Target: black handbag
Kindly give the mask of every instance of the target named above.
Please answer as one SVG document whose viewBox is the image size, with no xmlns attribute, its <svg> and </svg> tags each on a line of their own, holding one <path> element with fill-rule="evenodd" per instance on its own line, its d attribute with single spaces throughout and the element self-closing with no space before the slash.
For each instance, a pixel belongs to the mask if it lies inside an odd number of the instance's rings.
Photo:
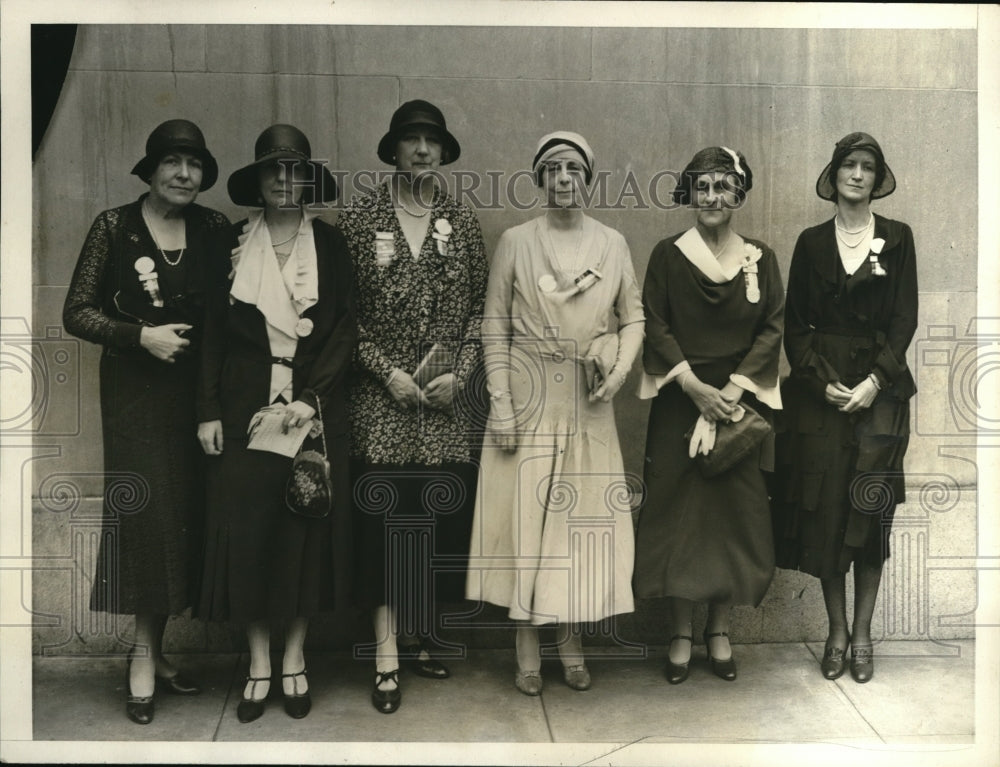
<svg viewBox="0 0 1000 767">
<path fill-rule="evenodd" d="M 732 468 L 746 458 L 764 439 L 772 430 L 771 425 L 753 409 L 747 405 L 741 404 L 745 415 L 738 421 L 716 421 L 716 443 L 706 456 L 700 452 L 695 455 L 694 460 L 703 476 L 709 478 L 719 475 Z M 684 435 L 686 440 L 690 440 L 694 430 L 694 426 Z"/>
<path fill-rule="evenodd" d="M 301 450 L 294 458 L 291 473 L 286 483 L 285 494 L 285 502 L 290 511 L 302 516 L 319 519 L 330 515 L 333 503 L 333 494 L 330 465 L 327 456 L 327 448 L 320 404 L 317 396 L 317 411 L 323 453 L 312 450 Z"/>
</svg>

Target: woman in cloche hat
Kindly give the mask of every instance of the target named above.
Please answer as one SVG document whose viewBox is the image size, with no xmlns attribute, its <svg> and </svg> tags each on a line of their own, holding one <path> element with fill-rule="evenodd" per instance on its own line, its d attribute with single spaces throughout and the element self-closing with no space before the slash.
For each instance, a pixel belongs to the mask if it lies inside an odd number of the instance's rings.
<svg viewBox="0 0 1000 767">
<path fill-rule="evenodd" d="M 474 518 L 466 597 L 501 605 L 516 624 L 516 689 L 527 695 L 540 695 L 542 686 L 539 626 L 554 624 L 564 682 L 573 690 L 586 691 L 592 683 L 582 648 L 581 624 L 594 623 L 634 610 L 631 585 L 634 545 L 630 506 L 613 405 L 641 345 L 644 324 L 640 297 L 628 246 L 622 234 L 587 215 L 585 198 L 594 175 L 594 153 L 583 135 L 561 130 L 540 138 L 531 165 L 545 213 L 503 232 L 491 264 L 483 326 L 483 341 L 490 405 Z"/>
<path fill-rule="evenodd" d="M 431 656 L 423 640 L 432 633 L 439 601 L 461 600 L 476 470 L 471 460 L 474 448 L 468 401 L 462 396 L 481 358 L 479 341 L 487 268 L 480 226 L 472 210 L 453 199 L 442 186 L 439 167 L 457 160 L 461 151 L 440 110 L 428 101 L 414 100 L 399 106 L 377 148 L 378 158 L 395 167 L 383 184 L 345 207 L 338 221 L 350 245 L 358 288 L 359 327 L 358 370 L 352 382 L 351 406 L 356 545 L 359 566 L 355 579 L 358 603 L 372 610 L 375 633 L 375 678 L 371 698 L 376 710 L 392 714 L 401 702 L 397 667 L 434 680 L 449 677 L 447 666 Z M 432 568 L 432 558 L 447 566 Z"/>
<path fill-rule="evenodd" d="M 100 367 L 100 393 L 105 465 L 104 524 L 90 609 L 135 617 L 134 646 L 129 650 L 126 714 L 135 723 L 148 724 L 154 717 L 154 689 L 181 695 L 198 694 L 199 686 L 182 676 L 162 654 L 162 638 L 167 616 L 180 614 L 194 602 L 202 544 L 203 478 L 197 441 L 195 392 L 207 275 L 214 265 L 227 260 L 229 222 L 222 214 L 193 203 L 199 192 L 213 186 L 219 170 L 199 128 L 188 120 L 172 119 L 157 126 L 147 138 L 145 154 L 131 171 L 150 187 L 136 202 L 100 213 L 86 239 L 66 297 L 63 319 L 69 333 L 103 346 Z"/>
<path fill-rule="evenodd" d="M 311 707 L 303 648 L 309 617 L 334 607 L 334 593 L 344 593 L 349 550 L 346 381 L 356 337 L 351 265 L 346 243 L 339 230 L 317 218 L 319 211 L 309 204 L 334 200 L 338 189 L 325 165 L 312 159 L 308 138 L 293 125 L 277 124 L 266 129 L 256 140 L 254 161 L 230 175 L 227 186 L 232 202 L 252 208 L 248 218 L 233 226 L 231 262 L 212 276 L 199 395 L 199 438 L 209 461 L 205 559 L 198 615 L 210 620 L 226 620 L 246 624 L 250 656 L 249 672 L 237 712 L 239 722 L 251 722 L 263 714 L 272 678 L 269 643 L 272 624 L 283 622 L 285 631 L 281 676 L 285 713 L 294 718 L 306 717 Z M 322 519 L 295 515 L 285 504 L 285 489 L 292 470 L 292 457 L 248 446 L 248 435 L 261 410 L 284 431 L 314 424 L 323 428 L 325 442 L 315 438 L 302 449 L 326 450 L 332 473 L 333 511 Z"/>
<path fill-rule="evenodd" d="M 711 146 L 698 151 L 687 165 L 673 193 L 674 202 L 691 207 L 695 225 L 658 243 L 651 254 L 644 282 L 643 301 L 647 319 L 642 397 L 652 397 L 645 452 L 646 497 L 638 520 L 635 586 L 637 598 L 666 597 L 671 632 L 664 675 L 671 685 L 688 679 L 693 640 L 693 602 L 709 603 L 702 638 L 712 674 L 726 681 L 736 681 L 737 667 L 728 636 L 731 605 L 759 605 L 766 593 L 775 571 L 769 503 L 764 471 L 773 469 L 774 441 L 764 436 L 764 425 L 727 470 L 714 472 L 701 462 L 718 460 L 737 423 L 771 419 L 773 410 L 781 408 L 778 379 L 784 293 L 776 253 L 763 242 L 739 234 L 732 222 L 752 188 L 754 177 L 744 154 L 727 146 Z"/>
<path fill-rule="evenodd" d="M 830 625 L 820 669 L 826 679 L 836 679 L 843 673 L 850 644 L 850 671 L 857 683 L 867 682 L 874 674 L 871 623 L 884 560 L 889 556 L 890 529 L 896 505 L 904 500 L 903 460 L 909 435 L 909 402 L 916 388 L 905 358 L 917 325 L 918 293 L 913 234 L 906 224 L 872 214 L 869 202 L 892 194 L 897 183 L 877 141 L 867 133 L 853 132 L 836 143 L 831 160 L 817 179 L 816 194 L 836 204 L 835 217 L 800 233 L 792 258 L 787 295 L 785 348 L 792 372 L 787 384 L 788 424 L 784 484 L 775 506 L 779 566 L 797 568 L 820 578 Z M 844 577 L 854 563 L 854 622 L 848 631 Z"/>
</svg>

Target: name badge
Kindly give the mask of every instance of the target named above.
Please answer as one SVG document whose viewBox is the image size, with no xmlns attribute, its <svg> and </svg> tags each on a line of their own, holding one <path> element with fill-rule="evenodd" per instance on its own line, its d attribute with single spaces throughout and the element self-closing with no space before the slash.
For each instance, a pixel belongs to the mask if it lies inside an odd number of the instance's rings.
<svg viewBox="0 0 1000 767">
<path fill-rule="evenodd" d="M 598 282 L 602 277 L 601 273 L 595 269 L 589 268 L 574 279 L 577 288 L 577 292 L 582 292 L 588 289 Z"/>
<path fill-rule="evenodd" d="M 374 243 L 376 264 L 379 266 L 388 266 L 396 256 L 395 252 L 394 235 L 390 232 L 376 232 Z"/>
</svg>

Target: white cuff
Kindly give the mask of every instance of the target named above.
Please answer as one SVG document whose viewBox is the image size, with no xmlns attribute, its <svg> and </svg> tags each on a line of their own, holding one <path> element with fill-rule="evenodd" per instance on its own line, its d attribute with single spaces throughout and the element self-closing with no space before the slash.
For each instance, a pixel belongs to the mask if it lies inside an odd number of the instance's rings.
<svg viewBox="0 0 1000 767">
<path fill-rule="evenodd" d="M 677 378 L 680 374 L 691 370 L 689 363 L 685 360 L 673 367 L 666 375 L 656 376 L 643 372 L 639 383 L 639 387 L 637 395 L 639 399 L 649 399 L 656 396 L 660 388 Z"/>
<path fill-rule="evenodd" d="M 765 388 L 758 385 L 746 376 L 734 373 L 730 375 L 730 381 L 743 389 L 752 393 L 762 403 L 774 410 L 779 410 L 783 408 L 779 387 L 776 382 L 774 386 Z"/>
</svg>

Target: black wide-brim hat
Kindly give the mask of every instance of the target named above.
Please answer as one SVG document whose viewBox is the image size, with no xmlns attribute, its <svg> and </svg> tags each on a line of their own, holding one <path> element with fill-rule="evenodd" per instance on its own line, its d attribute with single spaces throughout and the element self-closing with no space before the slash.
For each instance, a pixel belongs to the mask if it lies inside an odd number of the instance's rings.
<svg viewBox="0 0 1000 767">
<path fill-rule="evenodd" d="M 218 164 L 207 148 L 202 131 L 193 123 L 184 119 L 172 119 L 159 124 L 146 140 L 145 156 L 136 163 L 131 172 L 147 183 L 163 157 L 172 152 L 181 151 L 189 153 L 199 158 L 202 163 L 202 182 L 198 191 L 205 191 L 212 187 L 218 178 Z"/>
<path fill-rule="evenodd" d="M 831 160 L 825 167 L 819 176 L 816 183 L 816 193 L 821 198 L 830 201 L 834 201 L 836 196 L 835 179 L 830 177 L 840 166 L 844 158 L 854 150 L 866 150 L 872 152 L 884 170 L 884 176 L 878 187 L 873 190 L 871 199 L 879 199 L 889 195 L 896 189 L 896 181 L 894 175 L 885 160 L 880 145 L 871 135 L 863 132 L 852 132 L 836 143 Z"/>
<path fill-rule="evenodd" d="M 393 114 L 388 131 L 379 142 L 377 153 L 379 159 L 390 165 L 396 165 L 396 146 L 405 129 L 418 125 L 432 127 L 438 134 L 442 142 L 443 154 L 440 165 L 446 165 L 457 160 L 460 155 L 460 146 L 457 140 L 447 129 L 445 118 L 439 108 L 424 100 L 412 100 L 401 105 Z"/>
<path fill-rule="evenodd" d="M 258 172 L 260 167 L 269 163 L 281 160 L 297 161 L 313 166 L 312 182 L 303 182 L 305 187 L 302 198 L 302 204 L 333 201 L 338 197 L 338 188 L 335 180 L 325 164 L 311 160 L 311 149 L 308 139 L 297 127 L 286 124 L 275 124 L 264 130 L 255 142 L 255 161 L 229 175 L 227 185 L 229 196 L 235 204 L 243 206 L 261 206 L 263 202 L 261 197 Z"/>
</svg>

